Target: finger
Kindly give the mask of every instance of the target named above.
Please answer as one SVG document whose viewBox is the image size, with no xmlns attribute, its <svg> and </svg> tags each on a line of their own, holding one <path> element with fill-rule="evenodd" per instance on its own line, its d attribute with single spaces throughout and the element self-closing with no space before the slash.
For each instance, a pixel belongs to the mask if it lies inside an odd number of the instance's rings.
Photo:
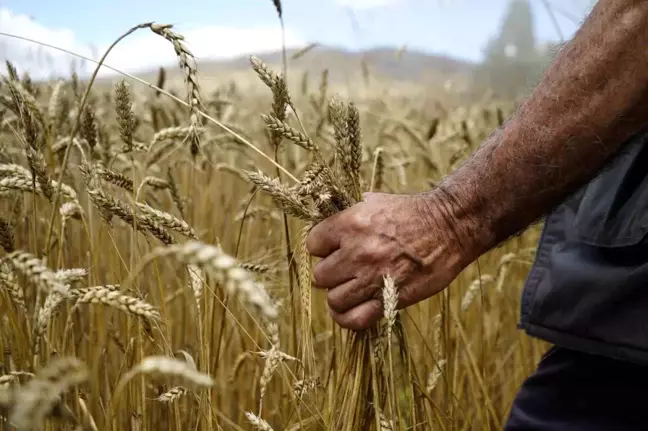
<svg viewBox="0 0 648 431">
<path fill-rule="evenodd" d="M 315 226 L 313 228 L 308 236 L 306 246 L 309 253 L 313 256 L 324 258 L 340 247 L 340 240 L 339 229 L 336 222 L 340 213 L 338 213 L 324 220 Z"/>
<path fill-rule="evenodd" d="M 340 327 L 356 331 L 361 331 L 369 328 L 378 322 L 381 318 L 383 314 L 382 305 L 381 301 L 377 299 L 372 299 L 354 308 L 353 308 L 345 313 L 337 313 L 332 310 L 329 311 L 331 316 Z"/>
<path fill-rule="evenodd" d="M 317 263 L 313 270 L 313 274 L 315 283 L 315 287 L 323 289 L 330 289 L 340 285 L 354 278 L 354 268 L 350 259 L 346 257 L 347 254 L 345 249 L 338 249 Z"/>
<path fill-rule="evenodd" d="M 372 287 L 362 283 L 359 278 L 354 278 L 328 291 L 327 300 L 330 309 L 331 309 L 337 313 L 344 313 L 369 300 L 373 299 L 373 291 Z"/>
</svg>

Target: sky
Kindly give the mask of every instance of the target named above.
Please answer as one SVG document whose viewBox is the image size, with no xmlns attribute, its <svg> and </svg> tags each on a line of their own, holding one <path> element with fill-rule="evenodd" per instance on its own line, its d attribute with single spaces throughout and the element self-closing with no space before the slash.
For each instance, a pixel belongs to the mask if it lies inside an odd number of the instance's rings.
<svg viewBox="0 0 648 431">
<path fill-rule="evenodd" d="M 0 32 L 27 37 L 97 59 L 118 36 L 136 24 L 150 21 L 173 24 L 175 30 L 184 35 L 190 49 L 199 60 L 220 59 L 275 50 L 281 48 L 281 30 L 272 0 L 92 0 L 0 0 Z M 300 47 L 313 42 L 355 50 L 377 47 L 403 47 L 475 61 L 480 61 L 485 44 L 498 30 L 509 0 L 282 0 L 287 47 Z M 149 31 L 140 30 L 119 44 L 106 60 L 107 64 L 125 71 L 151 70 L 160 65 L 174 64 L 175 58 L 171 45 Z M 74 57 L 41 46 L 0 35 L 0 59 L 7 58 L 36 77 L 51 73 L 66 74 L 70 69 Z M 540 42 L 559 41 L 559 31 L 566 38 L 571 37 L 585 17 L 593 1 L 583 0 L 549 0 L 560 31 L 556 27 L 544 5 L 544 0 L 531 0 L 534 11 L 536 34 Z M 89 70 L 91 66 L 77 63 L 77 68 Z"/>
</svg>

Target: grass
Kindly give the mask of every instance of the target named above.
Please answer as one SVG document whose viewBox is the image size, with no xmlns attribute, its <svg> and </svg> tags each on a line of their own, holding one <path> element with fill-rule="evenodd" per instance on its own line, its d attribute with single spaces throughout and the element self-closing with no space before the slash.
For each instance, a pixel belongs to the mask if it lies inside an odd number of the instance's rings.
<svg viewBox="0 0 648 431">
<path fill-rule="evenodd" d="M 71 424 L 82 430 L 353 429 L 407 430 L 412 429 L 500 430 L 519 385 L 533 368 L 546 346 L 517 331 L 520 289 L 531 262 L 538 233 L 537 226 L 486 255 L 463 272 L 444 293 L 399 313 L 393 309 L 398 291 L 386 273 L 386 320 L 364 333 L 349 333 L 334 325 L 328 315 L 325 293 L 311 290 L 312 263 L 303 243 L 309 230 L 316 222 L 359 201 L 364 190 L 398 193 L 425 191 L 455 169 L 511 111 L 512 103 L 481 102 L 455 109 L 431 108 L 426 95 L 398 98 L 378 85 L 360 95 L 337 96 L 325 70 L 317 84 L 293 83 L 257 59 L 251 59 L 250 78 L 264 82 L 266 91 L 251 93 L 228 81 L 211 94 L 202 94 L 198 67 L 178 34 L 169 26 L 147 23 L 126 32 L 151 30 L 169 41 L 186 76 L 186 102 L 166 89 L 163 70 L 157 85 L 120 82 L 110 91 L 75 79 L 35 84 L 7 69 L 0 91 L 0 245 L 5 251 L 0 260 L 0 348 L 4 353 L 0 375 L 0 423 L 31 429 L 63 430 Z"/>
</svg>

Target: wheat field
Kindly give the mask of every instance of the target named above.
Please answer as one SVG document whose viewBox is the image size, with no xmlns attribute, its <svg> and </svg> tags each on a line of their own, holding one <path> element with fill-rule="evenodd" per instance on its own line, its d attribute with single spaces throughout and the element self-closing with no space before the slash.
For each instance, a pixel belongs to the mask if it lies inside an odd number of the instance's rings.
<svg viewBox="0 0 648 431">
<path fill-rule="evenodd" d="M 458 107 L 432 105 L 423 94 L 394 94 L 378 84 L 357 92 L 337 92 L 323 70 L 320 78 L 291 74 L 290 59 L 275 68 L 252 56 L 248 73 L 256 87 L 226 80 L 205 92 L 194 57 L 171 26 L 147 23 L 130 31 L 152 31 L 167 40 L 177 55 L 186 86 L 171 89 L 162 68 L 156 82 L 144 83 L 130 77 L 108 85 L 73 76 L 56 82 L 35 82 L 8 63 L 0 88 L 0 269 L 0 424 L 11 430 L 411 430 L 498 430 L 504 423 L 516 391 L 547 347 L 517 331 L 520 289 L 531 264 L 539 231 L 536 225 L 473 263 L 441 295 L 397 313 L 393 308 L 397 287 L 385 277 L 385 320 L 362 334 L 339 329 L 328 316 L 326 293 L 311 288 L 313 261 L 305 250 L 305 237 L 315 223 L 362 200 L 362 192 L 408 193 L 428 190 L 456 168 L 513 111 L 513 103 L 486 101 Z"/>
</svg>

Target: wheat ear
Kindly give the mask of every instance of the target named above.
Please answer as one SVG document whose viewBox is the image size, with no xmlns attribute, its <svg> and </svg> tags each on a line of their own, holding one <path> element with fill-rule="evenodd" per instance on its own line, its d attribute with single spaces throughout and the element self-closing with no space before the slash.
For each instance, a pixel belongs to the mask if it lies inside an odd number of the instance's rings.
<svg viewBox="0 0 648 431">
<path fill-rule="evenodd" d="M 95 286 L 91 287 L 75 289 L 72 292 L 76 299 L 76 307 L 80 304 L 102 304 L 151 321 L 157 321 L 161 319 L 160 315 L 154 306 L 140 299 L 124 294 L 118 290 L 118 286 Z"/>
<path fill-rule="evenodd" d="M 384 171 L 385 167 L 384 158 L 384 150 L 381 148 L 377 148 L 374 153 L 374 159 L 372 173 L 370 191 L 380 191 L 382 187 L 384 180 Z"/>
<path fill-rule="evenodd" d="M 308 207 L 304 200 L 297 195 L 292 189 L 282 183 L 277 179 L 270 178 L 259 172 L 246 172 L 245 172 L 252 183 L 259 188 L 270 195 L 278 206 L 286 213 L 307 221 L 318 220 L 319 214 Z"/>
<path fill-rule="evenodd" d="M 245 414 L 249 422 L 259 430 L 262 431 L 274 431 L 272 427 L 264 420 L 254 414 L 255 413 L 249 412 L 245 412 Z"/>
<path fill-rule="evenodd" d="M 3 263 L 0 267 L 0 283 L 6 290 L 12 302 L 27 316 L 28 314 L 23 291 L 21 287 L 16 280 L 9 266 Z"/>
<path fill-rule="evenodd" d="M 144 203 L 136 202 L 137 209 L 142 213 L 142 217 L 150 218 L 154 222 L 165 228 L 172 230 L 192 239 L 197 239 L 194 229 L 185 221 L 165 212 L 154 208 Z"/>
<path fill-rule="evenodd" d="M 492 275 L 488 274 L 484 274 L 479 278 L 473 281 L 466 292 L 461 302 L 461 311 L 465 312 L 469 309 L 472 304 L 474 300 L 478 295 L 482 286 L 485 284 L 493 283 L 495 279 Z"/>
<path fill-rule="evenodd" d="M 37 258 L 30 253 L 18 250 L 11 253 L 6 257 L 6 261 L 16 270 L 24 275 L 35 285 L 43 291 L 47 293 L 55 293 L 65 297 L 70 297 L 69 291 L 66 286 L 58 281 L 54 273 Z"/>
<path fill-rule="evenodd" d="M 190 241 L 184 244 L 177 244 L 155 250 L 144 260 L 144 264 L 157 257 L 170 256 L 187 265 L 192 265 L 205 271 L 215 278 L 217 282 L 222 283 L 228 292 L 241 295 L 245 301 L 254 306 L 265 319 L 271 321 L 277 318 L 278 313 L 271 299 L 262 284 L 256 282 L 249 272 L 239 267 L 238 262 L 232 257 L 224 253 L 219 247 L 206 244 L 196 241 Z"/>
<path fill-rule="evenodd" d="M 102 216 L 109 225 L 112 215 L 116 215 L 129 225 L 133 226 L 133 212 L 126 204 L 110 196 L 98 189 L 87 189 L 88 194 L 95 206 L 99 209 Z M 169 232 L 149 217 L 145 217 L 138 214 L 135 225 L 137 229 L 145 233 L 149 233 L 157 238 L 165 244 L 173 244 L 175 241 Z"/>
<path fill-rule="evenodd" d="M 311 257 L 307 249 L 306 244 L 308 236 L 313 226 L 312 224 L 307 224 L 301 231 L 298 251 L 298 259 L 299 281 L 301 304 L 301 326 L 300 324 L 302 347 L 302 361 L 307 365 L 309 370 L 314 366 L 314 359 L 315 357 L 312 339 L 311 293 L 312 287 L 311 282 L 312 278 Z"/>
<path fill-rule="evenodd" d="M 214 381 L 211 376 L 198 371 L 188 363 L 174 358 L 163 356 L 150 356 L 145 358 L 137 365 L 123 376 L 117 387 L 121 387 L 135 376 L 140 375 L 161 376 L 177 378 L 183 381 L 186 386 L 194 388 L 209 388 L 214 385 Z"/>
<path fill-rule="evenodd" d="M 163 393 L 156 398 L 156 400 L 165 403 L 172 403 L 176 401 L 187 393 L 187 389 L 181 386 L 177 386 L 172 388 L 168 391 Z"/>
<path fill-rule="evenodd" d="M 172 31 L 172 25 L 166 24 L 157 24 L 154 23 L 149 26 L 153 32 L 163 37 L 167 40 L 172 43 L 178 60 L 180 68 L 184 71 L 187 88 L 191 128 L 190 136 L 191 140 L 191 152 L 195 157 L 198 153 L 200 148 L 199 137 L 199 131 L 201 124 L 199 112 L 201 105 L 201 92 L 198 83 L 196 60 L 194 56 L 184 43 L 184 37 L 180 34 Z"/>
<path fill-rule="evenodd" d="M 116 83 L 114 97 L 115 107 L 119 129 L 120 137 L 125 146 L 123 151 L 128 152 L 133 151 L 133 135 L 135 127 L 135 117 L 132 108 L 132 98 L 129 86 L 123 78 Z"/>
<path fill-rule="evenodd" d="M 76 358 L 58 358 L 49 363 L 46 367 L 38 371 L 35 377 L 20 389 L 15 396 L 15 401 L 9 415 L 9 421 L 15 429 L 24 430 L 31 430 L 40 429 L 45 419 L 61 401 L 60 396 L 71 388 L 85 382 L 88 377 L 87 367 Z"/>
<path fill-rule="evenodd" d="M 4 252 L 10 253 L 14 251 L 14 240 L 13 229 L 10 223 L 4 218 L 0 217 L 0 246 L 6 251 Z"/>
</svg>

